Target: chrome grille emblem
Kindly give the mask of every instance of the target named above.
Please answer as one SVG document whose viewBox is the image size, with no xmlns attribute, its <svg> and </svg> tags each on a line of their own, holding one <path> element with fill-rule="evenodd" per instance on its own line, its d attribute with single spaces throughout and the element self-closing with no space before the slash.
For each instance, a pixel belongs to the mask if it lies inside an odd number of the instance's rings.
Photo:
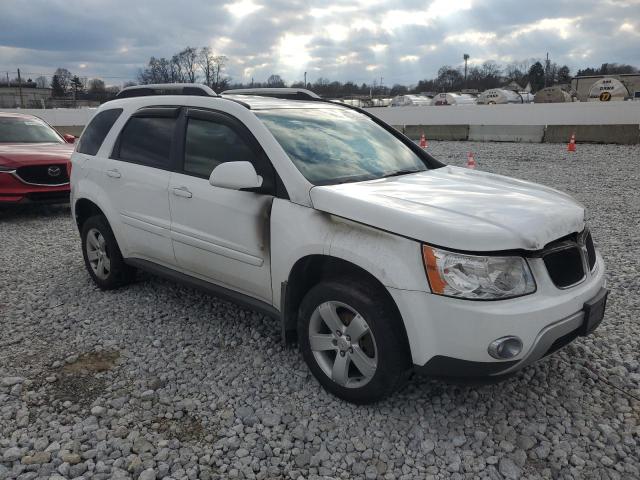
<svg viewBox="0 0 640 480">
<path fill-rule="evenodd" d="M 48 175 L 52 177 L 56 177 L 60 176 L 61 172 L 61 171 L 60 167 L 56 166 L 50 166 L 47 171 Z"/>
</svg>

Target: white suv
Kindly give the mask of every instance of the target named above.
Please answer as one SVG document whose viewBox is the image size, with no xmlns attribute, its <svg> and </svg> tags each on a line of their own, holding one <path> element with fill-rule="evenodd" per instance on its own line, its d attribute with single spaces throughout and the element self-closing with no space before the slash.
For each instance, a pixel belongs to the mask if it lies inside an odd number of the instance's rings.
<svg viewBox="0 0 640 480">
<path fill-rule="evenodd" d="M 308 96 L 303 92 L 284 92 L 284 99 L 229 92 L 220 97 L 205 87 L 174 85 L 124 89 L 123 98 L 103 104 L 83 133 L 72 159 L 72 211 L 80 232 L 87 271 L 100 288 L 111 289 L 129 282 L 140 268 L 211 291 L 280 319 L 284 341 L 297 341 L 310 370 L 328 391 L 355 403 L 373 402 L 391 393 L 415 370 L 434 376 L 503 376 L 530 364 L 594 329 L 603 318 L 606 299 L 603 259 L 595 249 L 585 221 L 585 209 L 568 195 L 546 187 L 487 173 L 443 165 L 397 131 L 363 111 Z"/>
</svg>

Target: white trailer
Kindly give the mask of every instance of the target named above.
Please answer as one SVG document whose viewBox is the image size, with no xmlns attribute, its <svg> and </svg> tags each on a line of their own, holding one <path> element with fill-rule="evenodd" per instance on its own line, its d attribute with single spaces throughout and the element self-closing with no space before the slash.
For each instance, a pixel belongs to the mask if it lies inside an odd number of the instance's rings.
<svg viewBox="0 0 640 480">
<path fill-rule="evenodd" d="M 598 80 L 591 86 L 588 99 L 589 102 L 595 102 L 599 101 L 603 102 L 614 101 L 623 101 L 631 96 L 626 86 L 618 80 L 614 78 L 603 78 Z"/>
<path fill-rule="evenodd" d="M 496 88 L 492 89 L 489 89 L 483 92 L 478 96 L 477 103 L 482 105 L 499 104 L 513 104 L 530 103 L 525 101 L 523 95 L 528 95 L 527 93 L 521 94 L 512 90 Z"/>
<path fill-rule="evenodd" d="M 399 95 L 395 97 L 391 100 L 390 107 L 408 106 L 427 106 L 431 105 L 431 98 L 421 95 L 415 95 L 410 94 L 406 95 Z"/>
<path fill-rule="evenodd" d="M 431 106 L 458 105 L 463 105 L 476 104 L 477 98 L 473 96 L 468 94 L 452 93 L 439 93 L 434 96 L 431 102 Z"/>
</svg>

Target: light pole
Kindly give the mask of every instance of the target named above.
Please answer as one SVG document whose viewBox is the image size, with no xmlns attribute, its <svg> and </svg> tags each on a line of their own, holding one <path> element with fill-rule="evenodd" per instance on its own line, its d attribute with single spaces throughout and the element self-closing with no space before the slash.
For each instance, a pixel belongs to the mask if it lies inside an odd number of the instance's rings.
<svg viewBox="0 0 640 480">
<path fill-rule="evenodd" d="M 307 73 L 305 70 L 304 75 L 304 88 L 307 89 Z"/>
<path fill-rule="evenodd" d="M 465 64 L 464 71 L 464 83 L 465 89 L 467 86 L 467 66 L 468 60 L 470 57 L 470 55 L 466 53 L 462 55 L 463 56 Z"/>
</svg>

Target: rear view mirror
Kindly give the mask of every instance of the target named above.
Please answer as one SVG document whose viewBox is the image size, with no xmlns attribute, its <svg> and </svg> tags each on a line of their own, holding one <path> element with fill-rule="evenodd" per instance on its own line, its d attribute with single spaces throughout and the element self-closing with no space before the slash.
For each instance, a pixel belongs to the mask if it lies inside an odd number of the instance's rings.
<svg viewBox="0 0 640 480">
<path fill-rule="evenodd" d="M 256 188 L 260 187 L 263 181 L 262 177 L 258 175 L 253 165 L 247 161 L 236 161 L 223 163 L 217 166 L 211 173 L 209 181 L 212 186 L 236 190 Z"/>
<path fill-rule="evenodd" d="M 66 143 L 73 144 L 75 143 L 76 138 L 74 135 L 68 134 L 63 134 L 63 137 Z"/>
</svg>

